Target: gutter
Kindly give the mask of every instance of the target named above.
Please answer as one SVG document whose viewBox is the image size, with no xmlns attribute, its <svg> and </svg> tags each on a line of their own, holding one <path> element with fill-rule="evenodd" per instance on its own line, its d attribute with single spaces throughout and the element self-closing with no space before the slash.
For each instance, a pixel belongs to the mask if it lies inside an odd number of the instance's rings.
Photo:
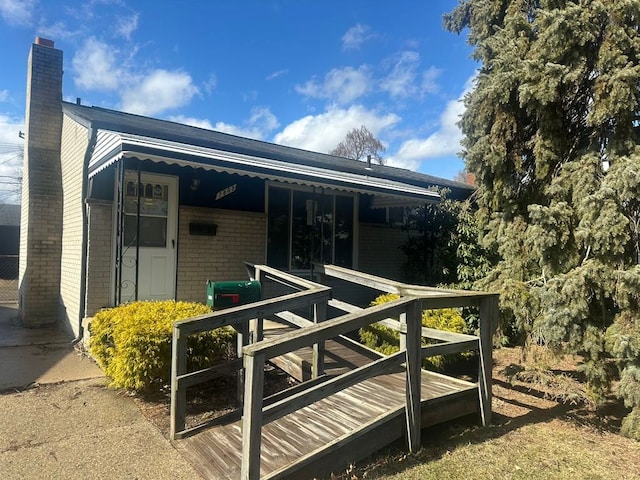
<svg viewBox="0 0 640 480">
<path fill-rule="evenodd" d="M 83 320 L 86 313 L 86 286 L 87 268 L 88 246 L 88 217 L 87 213 L 88 207 L 87 201 L 88 193 L 88 165 L 97 141 L 97 130 L 89 125 L 88 130 L 90 139 L 85 153 L 82 171 L 82 246 L 81 262 L 80 283 L 80 304 L 78 323 L 78 336 L 71 341 L 72 345 L 75 345 L 82 341 L 84 334 Z"/>
</svg>

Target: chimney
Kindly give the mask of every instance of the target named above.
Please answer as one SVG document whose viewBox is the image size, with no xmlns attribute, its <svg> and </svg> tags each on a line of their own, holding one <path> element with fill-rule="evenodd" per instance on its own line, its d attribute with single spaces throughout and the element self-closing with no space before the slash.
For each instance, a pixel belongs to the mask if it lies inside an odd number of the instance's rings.
<svg viewBox="0 0 640 480">
<path fill-rule="evenodd" d="M 23 172 L 21 222 L 19 288 L 19 314 L 22 325 L 26 327 L 37 327 L 55 323 L 58 319 L 60 287 L 60 266 L 62 235 L 62 197 L 60 156 L 62 121 L 62 51 L 54 48 L 54 41 L 37 37 L 31 49 L 28 62 L 25 123 L 26 129 Z"/>
</svg>

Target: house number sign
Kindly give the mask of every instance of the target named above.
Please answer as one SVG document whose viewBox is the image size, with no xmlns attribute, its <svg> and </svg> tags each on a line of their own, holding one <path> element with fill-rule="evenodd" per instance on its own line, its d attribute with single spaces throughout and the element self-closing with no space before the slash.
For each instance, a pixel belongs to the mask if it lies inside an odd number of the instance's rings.
<svg viewBox="0 0 640 480">
<path fill-rule="evenodd" d="M 237 185 L 238 184 L 234 184 L 216 193 L 215 199 L 216 201 L 236 191 Z"/>
</svg>

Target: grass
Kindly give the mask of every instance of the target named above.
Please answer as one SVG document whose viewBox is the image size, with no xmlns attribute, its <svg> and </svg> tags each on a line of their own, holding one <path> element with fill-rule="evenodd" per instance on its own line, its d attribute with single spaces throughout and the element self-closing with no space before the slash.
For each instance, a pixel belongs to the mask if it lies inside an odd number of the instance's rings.
<svg viewBox="0 0 640 480">
<path fill-rule="evenodd" d="M 557 378 L 561 385 L 547 377 L 536 375 L 513 375 L 514 369 L 520 371 L 522 363 L 517 350 L 505 349 L 495 352 L 494 383 L 494 423 L 486 428 L 476 426 L 474 418 L 465 423 L 459 421 L 423 430 L 422 435 L 422 449 L 415 455 L 408 454 L 402 442 L 331 478 L 343 480 L 378 479 L 391 480 L 502 479 L 549 480 L 589 479 L 624 480 L 640 479 L 640 443 L 618 435 L 620 422 L 627 410 L 614 398 L 597 410 L 588 402 L 578 402 L 575 395 L 565 397 L 556 390 L 566 389 L 574 371 L 576 361 L 569 359 L 557 367 Z"/>
<path fill-rule="evenodd" d="M 511 431 L 504 431 L 504 426 L 496 426 L 485 429 L 471 428 L 459 435 L 448 438 L 441 442 L 428 440 L 418 455 L 392 454 L 363 470 L 351 473 L 350 478 L 364 478 L 393 480 L 494 479 L 558 480 L 581 479 L 640 479 L 640 444 L 614 434 L 598 432 L 588 427 L 580 427 L 561 420 L 553 420 L 547 423 L 526 425 Z"/>
</svg>

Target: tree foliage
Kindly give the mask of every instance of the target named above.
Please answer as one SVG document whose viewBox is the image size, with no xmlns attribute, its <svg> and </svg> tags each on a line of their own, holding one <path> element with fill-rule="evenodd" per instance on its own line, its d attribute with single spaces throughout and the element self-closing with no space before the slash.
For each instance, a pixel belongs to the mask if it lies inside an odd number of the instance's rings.
<svg viewBox="0 0 640 480">
<path fill-rule="evenodd" d="M 329 154 L 355 160 L 362 160 L 370 155 L 372 159 L 382 165 L 384 165 L 384 160 L 382 156 L 386 149 L 382 143 L 363 125 L 359 128 L 355 128 L 347 133 L 345 139 L 338 144 Z"/>
<path fill-rule="evenodd" d="M 513 316 L 518 327 L 536 341 L 560 350 L 564 349 L 584 355 L 583 368 L 594 396 L 600 399 L 610 385 L 615 369 L 608 368 L 610 358 L 616 361 L 620 378 L 617 392 L 635 411 L 635 419 L 640 411 L 640 348 L 640 257 L 640 185 L 640 3 L 636 0 L 463 0 L 445 19 L 445 28 L 459 33 L 468 28 L 468 39 L 481 66 L 474 91 L 465 99 L 466 111 L 461 120 L 467 169 L 476 176 L 479 209 L 478 220 L 483 230 L 483 245 L 499 254 L 499 260 L 482 285 L 500 291 L 502 312 Z"/>
<path fill-rule="evenodd" d="M 410 209 L 407 213 L 404 229 L 408 232 L 408 239 L 400 247 L 407 257 L 404 267 L 405 280 L 409 282 L 434 286 L 453 286 L 464 289 L 472 289 L 476 281 L 487 275 L 494 256 L 480 245 L 478 240 L 479 232 L 477 220 L 474 214 L 476 208 L 472 198 L 462 201 L 447 199 L 448 190 L 444 189 L 439 192 L 443 199 L 439 203 L 427 204 L 417 208 Z"/>
<path fill-rule="evenodd" d="M 408 213 L 404 227 L 408 234 L 408 238 L 400 247 L 407 258 L 403 268 L 404 277 L 407 282 L 434 286 L 472 289 L 477 281 L 485 276 L 489 271 L 495 256 L 480 245 L 477 219 L 474 213 L 476 208 L 472 198 L 462 201 L 447 199 L 447 189 L 439 191 L 443 198 L 441 202 L 411 209 Z M 465 309 L 463 317 L 466 319 L 468 331 L 476 331 L 478 327 L 478 317 L 476 309 Z M 508 325 L 502 330 L 508 335 L 503 337 L 508 342 L 513 336 Z"/>
</svg>

